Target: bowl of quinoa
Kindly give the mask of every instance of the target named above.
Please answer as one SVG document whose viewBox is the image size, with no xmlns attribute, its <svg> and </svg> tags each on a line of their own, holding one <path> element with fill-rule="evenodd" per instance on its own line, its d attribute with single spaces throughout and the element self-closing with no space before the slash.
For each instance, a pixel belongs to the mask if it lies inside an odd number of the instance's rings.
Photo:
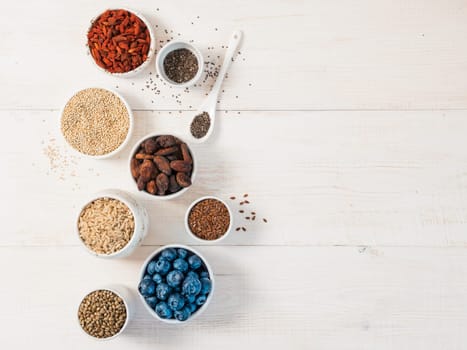
<svg viewBox="0 0 467 350">
<path fill-rule="evenodd" d="M 121 95 L 108 89 L 92 87 L 84 89 L 77 92 L 69 99 L 61 111 L 60 120 L 60 125 L 62 134 L 68 144 L 76 151 L 89 157 L 99 159 L 112 157 L 126 146 L 131 135 L 133 127 L 133 116 L 130 107 Z"/>
</svg>

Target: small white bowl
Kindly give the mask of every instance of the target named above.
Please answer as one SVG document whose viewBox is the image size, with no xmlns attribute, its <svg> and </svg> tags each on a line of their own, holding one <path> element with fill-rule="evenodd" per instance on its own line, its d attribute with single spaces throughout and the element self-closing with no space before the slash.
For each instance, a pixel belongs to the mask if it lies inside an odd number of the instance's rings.
<svg viewBox="0 0 467 350">
<path fill-rule="evenodd" d="M 130 154 L 128 162 L 128 170 L 129 176 L 133 184 L 136 186 L 136 181 L 133 177 L 131 173 L 131 161 L 133 157 L 136 153 L 143 141 L 147 139 L 152 137 L 156 137 L 164 135 L 171 135 L 177 138 L 183 142 L 187 144 L 189 150 L 192 158 L 192 167 L 191 182 L 192 182 L 191 186 L 183 188 L 177 192 L 170 194 L 162 196 L 158 195 L 153 195 L 149 193 L 144 190 L 137 192 L 148 198 L 158 200 L 167 200 L 176 198 L 180 196 L 193 186 L 195 180 L 197 169 L 197 163 L 194 152 L 188 143 L 184 139 L 177 135 L 172 133 L 170 134 L 162 134 L 156 133 L 154 134 L 149 134 L 137 141 Z"/>
<path fill-rule="evenodd" d="M 115 91 L 111 89 L 100 87 L 91 87 L 87 88 L 81 89 L 71 95 L 61 109 L 59 118 L 60 126 L 61 131 L 61 120 L 63 116 L 64 111 L 67 104 L 73 96 L 75 96 L 78 92 L 92 88 L 105 90 L 115 95 L 120 99 L 127 109 L 129 121 L 129 126 L 127 135 L 123 142 L 119 145 L 116 149 L 109 153 L 101 155 L 91 155 L 83 153 L 78 150 L 68 143 L 62 132 L 61 134 L 66 142 L 74 152 L 80 155 L 88 157 L 94 159 L 105 159 L 113 157 L 123 149 L 125 148 L 129 141 L 133 132 L 134 126 L 134 117 L 131 109 L 129 105 L 122 95 Z"/>
<path fill-rule="evenodd" d="M 180 321 L 176 319 L 164 319 L 158 316 L 156 312 L 147 304 L 145 298 L 138 292 L 141 300 L 145 307 L 152 316 L 161 321 L 170 324 L 185 324 L 199 316 L 202 312 L 203 313 L 211 301 L 214 293 L 215 288 L 215 284 L 214 275 L 211 267 L 205 257 L 196 250 L 190 247 L 180 244 L 170 244 L 161 247 L 153 252 L 145 261 L 142 266 L 140 273 L 140 277 L 139 281 L 141 281 L 146 273 L 146 268 L 150 261 L 164 250 L 168 248 L 176 248 L 174 249 L 182 248 L 193 253 L 198 256 L 206 267 L 212 285 L 210 293 L 209 293 L 205 302 L 200 308 L 185 321 Z"/>
<path fill-rule="evenodd" d="M 121 285 L 108 285 L 107 287 L 101 288 L 96 289 L 86 294 L 81 300 L 78 306 L 77 315 L 77 322 L 79 327 L 84 334 L 93 339 L 100 341 L 105 341 L 113 339 L 123 333 L 131 319 L 132 319 L 134 315 L 135 303 L 135 299 L 133 293 L 127 288 Z M 110 337 L 105 338 L 101 338 L 95 337 L 87 333 L 81 326 L 78 315 L 79 311 L 79 307 L 86 296 L 98 290 L 104 290 L 109 291 L 114 293 L 122 299 L 124 303 L 126 310 L 126 319 L 124 324 L 118 333 Z"/>
<path fill-rule="evenodd" d="M 129 255 L 139 246 L 146 235 L 147 235 L 149 223 L 149 218 L 146 209 L 142 206 L 128 193 L 122 190 L 111 189 L 105 190 L 94 195 L 82 205 L 77 214 L 75 225 L 75 231 L 79 240 L 86 251 L 95 256 L 105 258 L 122 258 Z M 80 236 L 78 225 L 81 212 L 86 206 L 95 200 L 100 198 L 110 198 L 118 200 L 126 205 L 130 210 L 134 218 L 135 227 L 134 232 L 129 242 L 119 251 L 109 254 L 103 254 L 95 252 L 85 245 Z"/>
<path fill-rule="evenodd" d="M 92 62 L 94 66 L 98 68 L 101 71 L 107 74 L 115 77 L 124 78 L 128 78 L 133 77 L 143 71 L 149 64 L 155 54 L 156 48 L 156 42 L 154 32 L 149 21 L 142 15 L 138 12 L 131 9 L 122 7 L 123 8 L 109 8 L 104 10 L 91 20 L 91 23 L 88 28 L 86 32 L 86 41 L 85 46 L 87 55 Z M 87 34 L 91 28 L 95 20 L 107 10 L 119 10 L 119 9 L 127 11 L 132 13 L 138 17 L 145 24 L 148 29 L 150 36 L 150 44 L 146 60 L 139 66 L 132 70 L 124 73 L 112 73 L 105 69 L 101 67 L 97 64 L 92 56 L 87 43 Z"/>
<path fill-rule="evenodd" d="M 184 41 L 171 41 L 161 48 L 158 53 L 156 57 L 156 70 L 159 76 L 167 83 L 172 86 L 179 88 L 184 88 L 189 87 L 193 85 L 199 81 L 203 73 L 204 65 L 204 61 L 203 57 L 201 53 L 196 47 L 189 43 Z M 190 81 L 183 83 L 177 83 L 169 79 L 166 74 L 164 68 L 164 61 L 166 57 L 169 53 L 179 49 L 187 49 L 191 51 L 196 57 L 198 62 L 198 71 L 196 75 Z"/>
<path fill-rule="evenodd" d="M 223 240 L 230 234 L 233 224 L 233 215 L 231 210 L 228 204 L 223 200 L 217 197 L 213 196 L 204 196 L 192 202 L 192 203 L 189 207 L 186 212 L 184 221 L 186 230 L 190 235 L 191 237 L 200 242 L 211 243 L 217 243 Z M 191 211 L 195 205 L 207 199 L 213 199 L 218 201 L 225 205 L 229 213 L 229 218 L 230 220 L 228 228 L 226 232 L 222 236 L 217 239 L 213 240 L 206 240 L 199 237 L 191 231 L 188 220 Z"/>
</svg>

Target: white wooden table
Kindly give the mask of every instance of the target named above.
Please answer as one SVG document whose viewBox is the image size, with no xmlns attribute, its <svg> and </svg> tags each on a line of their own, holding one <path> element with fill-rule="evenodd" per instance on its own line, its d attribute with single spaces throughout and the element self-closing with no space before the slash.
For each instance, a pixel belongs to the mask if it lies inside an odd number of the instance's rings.
<svg viewBox="0 0 467 350">
<path fill-rule="evenodd" d="M 122 188 L 137 194 L 127 172 L 128 148 L 116 159 L 95 161 L 76 156 L 61 140 L 57 115 L 69 95 L 81 87 L 100 86 L 115 89 L 126 97 L 134 109 L 137 123 L 132 143 L 150 131 L 182 132 L 212 82 L 182 94 L 159 85 L 160 94 L 156 95 L 149 71 L 132 80 L 113 79 L 97 71 L 85 56 L 83 41 L 89 20 L 106 6 L 124 6 L 123 1 L 29 1 L 4 2 L 0 18 L 0 98 L 1 206 L 0 262 L 2 279 L 0 286 L 0 348 L 7 349 L 314 349 L 465 349 L 467 345 L 467 7 L 465 0 L 231 1 L 140 1 L 132 5 L 150 19 L 160 40 L 176 37 L 191 40 L 211 59 L 221 55 L 232 29 L 244 30 L 244 43 L 226 81 L 219 105 L 219 124 L 212 141 L 196 148 L 200 169 L 196 183 L 182 198 L 165 203 L 142 200 L 151 215 L 151 230 L 144 243 L 129 259 L 112 261 L 96 259 L 83 251 L 72 230 L 77 208 L 90 193 L 106 188 Z M 140 306 L 126 334 L 110 343 L 93 341 L 82 334 L 76 323 L 76 305 L 85 292 L 113 282 L 136 288 L 141 263 L 158 246 L 170 243 L 195 245 L 213 264 L 218 286 L 213 302 L 201 318 L 181 328 L 158 323 Z M 183 215 L 191 200 L 212 193 L 226 199 L 248 193 L 252 209 L 270 222 L 250 224 L 237 214 L 235 226 L 247 225 L 248 232 L 236 232 L 221 245 L 198 245 L 184 232 Z"/>
</svg>

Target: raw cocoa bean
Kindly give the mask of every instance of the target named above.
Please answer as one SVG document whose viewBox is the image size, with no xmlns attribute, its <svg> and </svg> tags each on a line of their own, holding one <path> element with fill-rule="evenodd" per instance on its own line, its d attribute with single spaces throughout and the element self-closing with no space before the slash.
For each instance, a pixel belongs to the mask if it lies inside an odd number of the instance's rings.
<svg viewBox="0 0 467 350">
<path fill-rule="evenodd" d="M 137 187 L 139 191 L 144 190 L 146 183 L 147 182 L 143 181 L 141 175 L 139 178 L 138 176 L 137 183 Z"/>
<path fill-rule="evenodd" d="M 154 195 L 156 194 L 157 190 L 156 181 L 154 180 L 152 180 L 148 182 L 146 186 L 146 191 Z"/>
<path fill-rule="evenodd" d="M 144 182 L 146 182 L 150 181 L 153 175 L 154 170 L 155 166 L 153 162 L 151 160 L 145 159 L 147 160 L 144 160 L 140 167 L 139 172 L 140 170 L 140 176 Z"/>
<path fill-rule="evenodd" d="M 178 147 L 176 146 L 171 146 L 173 147 L 163 148 L 158 150 L 155 154 L 155 155 L 166 156 L 174 153 L 178 151 Z"/>
<path fill-rule="evenodd" d="M 169 179 L 165 173 L 161 173 L 156 177 L 157 194 L 162 195 L 164 195 L 167 190 L 169 186 Z"/>
<path fill-rule="evenodd" d="M 156 152 L 157 148 L 157 144 L 155 139 L 154 138 L 150 138 L 150 139 L 145 140 L 144 145 L 144 149 L 146 154 L 153 154 Z"/>
<path fill-rule="evenodd" d="M 185 144 L 187 143 L 182 143 L 180 146 L 182 157 L 184 161 L 190 163 L 188 164 L 192 164 L 193 161 L 187 145 Z"/>
<path fill-rule="evenodd" d="M 155 156 L 154 158 L 154 162 L 159 170 L 168 176 L 170 176 L 172 172 L 172 169 L 170 168 L 170 164 L 168 160 L 165 157 L 161 156 Z"/>
<path fill-rule="evenodd" d="M 192 184 L 191 181 L 190 177 L 185 173 L 182 172 L 178 172 L 176 175 L 176 180 L 179 185 L 183 187 L 188 187 Z"/>
<path fill-rule="evenodd" d="M 150 159 L 153 157 L 151 155 L 147 155 L 143 153 L 138 153 L 135 155 L 135 159 L 139 160 Z"/>
<path fill-rule="evenodd" d="M 138 160 L 134 158 L 131 161 L 130 165 L 131 173 L 133 177 L 133 178 L 137 179 L 139 177 L 140 171 L 140 164 Z"/>
<path fill-rule="evenodd" d="M 169 192 L 174 193 L 180 190 L 181 186 L 177 183 L 175 175 L 171 175 L 169 179 Z"/>
<path fill-rule="evenodd" d="M 174 136 L 170 135 L 164 135 L 157 137 L 156 141 L 158 145 L 159 145 L 164 148 L 171 147 L 175 145 L 176 143 L 176 139 Z"/>
<path fill-rule="evenodd" d="M 170 163 L 170 167 L 174 170 L 178 172 L 182 172 L 187 173 L 190 171 L 191 171 L 191 166 L 189 163 L 182 160 L 175 160 L 171 162 Z"/>
</svg>

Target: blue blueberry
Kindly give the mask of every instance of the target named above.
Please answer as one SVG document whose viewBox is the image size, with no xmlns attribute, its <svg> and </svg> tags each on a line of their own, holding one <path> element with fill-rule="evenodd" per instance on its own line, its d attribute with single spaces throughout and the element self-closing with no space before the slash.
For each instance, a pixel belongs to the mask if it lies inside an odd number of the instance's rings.
<svg viewBox="0 0 467 350">
<path fill-rule="evenodd" d="M 185 297 L 188 303 L 193 304 L 195 302 L 196 298 L 196 296 L 194 295 L 186 295 Z"/>
<path fill-rule="evenodd" d="M 158 284 L 162 283 L 163 279 L 163 277 L 159 274 L 157 273 L 153 275 L 152 280 L 157 284 Z"/>
<path fill-rule="evenodd" d="M 209 273 L 206 271 L 202 271 L 200 274 L 200 278 L 209 278 Z"/>
<path fill-rule="evenodd" d="M 189 271 L 186 276 L 189 277 L 191 277 L 199 279 L 199 275 L 194 271 Z"/>
<path fill-rule="evenodd" d="M 188 253 L 185 249 L 181 248 L 179 248 L 178 250 L 177 248 L 178 257 L 182 259 L 185 259 Z"/>
<path fill-rule="evenodd" d="M 184 260 L 180 258 L 177 258 L 173 263 L 173 268 L 182 272 L 186 272 L 188 269 L 188 263 Z"/>
<path fill-rule="evenodd" d="M 139 287 L 139 292 L 144 296 L 150 296 L 154 295 L 156 289 L 156 285 L 155 284 L 152 280 L 148 279 L 144 279 L 140 282 Z"/>
<path fill-rule="evenodd" d="M 195 312 L 198 306 L 194 303 L 192 303 L 188 305 L 189 308 L 192 314 Z"/>
<path fill-rule="evenodd" d="M 163 250 L 161 254 L 161 256 L 168 260 L 168 261 L 172 261 L 176 259 L 177 257 L 177 253 L 175 249 L 173 248 L 168 248 L 164 250 Z"/>
<path fill-rule="evenodd" d="M 206 295 L 200 295 L 202 296 L 198 296 L 198 298 L 196 300 L 196 304 L 199 306 L 203 305 L 206 301 L 207 298 Z"/>
<path fill-rule="evenodd" d="M 195 270 L 201 267 L 202 263 L 201 259 L 196 255 L 193 255 L 188 258 L 188 262 L 190 266 L 191 269 Z"/>
<path fill-rule="evenodd" d="M 152 297 L 145 297 L 146 303 L 153 309 L 154 309 L 158 301 L 158 299 L 154 296 L 150 296 Z"/>
<path fill-rule="evenodd" d="M 147 274 L 145 276 L 144 274 L 143 280 L 146 279 L 152 280 L 150 279 L 152 279 L 151 275 Z"/>
<path fill-rule="evenodd" d="M 178 270 L 173 270 L 167 274 L 167 284 L 172 287 L 176 287 L 180 285 L 184 279 L 184 276 L 182 272 Z"/>
<path fill-rule="evenodd" d="M 168 273 L 170 269 L 171 265 L 169 261 L 167 259 L 163 258 L 159 258 L 156 262 L 155 271 L 162 275 L 164 275 Z"/>
<path fill-rule="evenodd" d="M 156 314 L 160 317 L 164 319 L 168 319 L 172 318 L 172 310 L 168 307 L 167 303 L 163 302 L 160 302 L 156 305 L 155 310 Z"/>
<path fill-rule="evenodd" d="M 169 307 L 170 308 L 175 311 L 182 309 L 185 304 L 185 301 L 183 297 L 178 293 L 173 293 L 175 294 L 171 294 L 168 298 L 167 303 Z"/>
<path fill-rule="evenodd" d="M 195 278 L 189 277 L 191 278 L 185 278 L 185 279 L 182 285 L 182 290 L 183 294 L 188 295 L 198 295 L 201 290 L 202 285 L 201 284 L 200 280 Z"/>
<path fill-rule="evenodd" d="M 211 291 L 212 287 L 212 282 L 210 279 L 206 278 L 201 278 L 201 282 L 202 286 L 200 293 L 204 295 L 209 293 Z"/>
<path fill-rule="evenodd" d="M 188 305 L 182 309 L 174 312 L 174 314 L 175 318 L 179 321 L 186 321 L 191 315 L 191 311 Z"/>
<path fill-rule="evenodd" d="M 153 275 L 156 271 L 156 261 L 153 260 L 152 262 L 151 260 L 147 266 L 147 270 L 146 268 L 148 274 Z"/>
<path fill-rule="evenodd" d="M 159 300 L 166 300 L 169 295 L 171 292 L 171 287 L 170 287 L 165 283 L 160 283 L 156 288 L 155 290 L 156 296 Z"/>
</svg>

